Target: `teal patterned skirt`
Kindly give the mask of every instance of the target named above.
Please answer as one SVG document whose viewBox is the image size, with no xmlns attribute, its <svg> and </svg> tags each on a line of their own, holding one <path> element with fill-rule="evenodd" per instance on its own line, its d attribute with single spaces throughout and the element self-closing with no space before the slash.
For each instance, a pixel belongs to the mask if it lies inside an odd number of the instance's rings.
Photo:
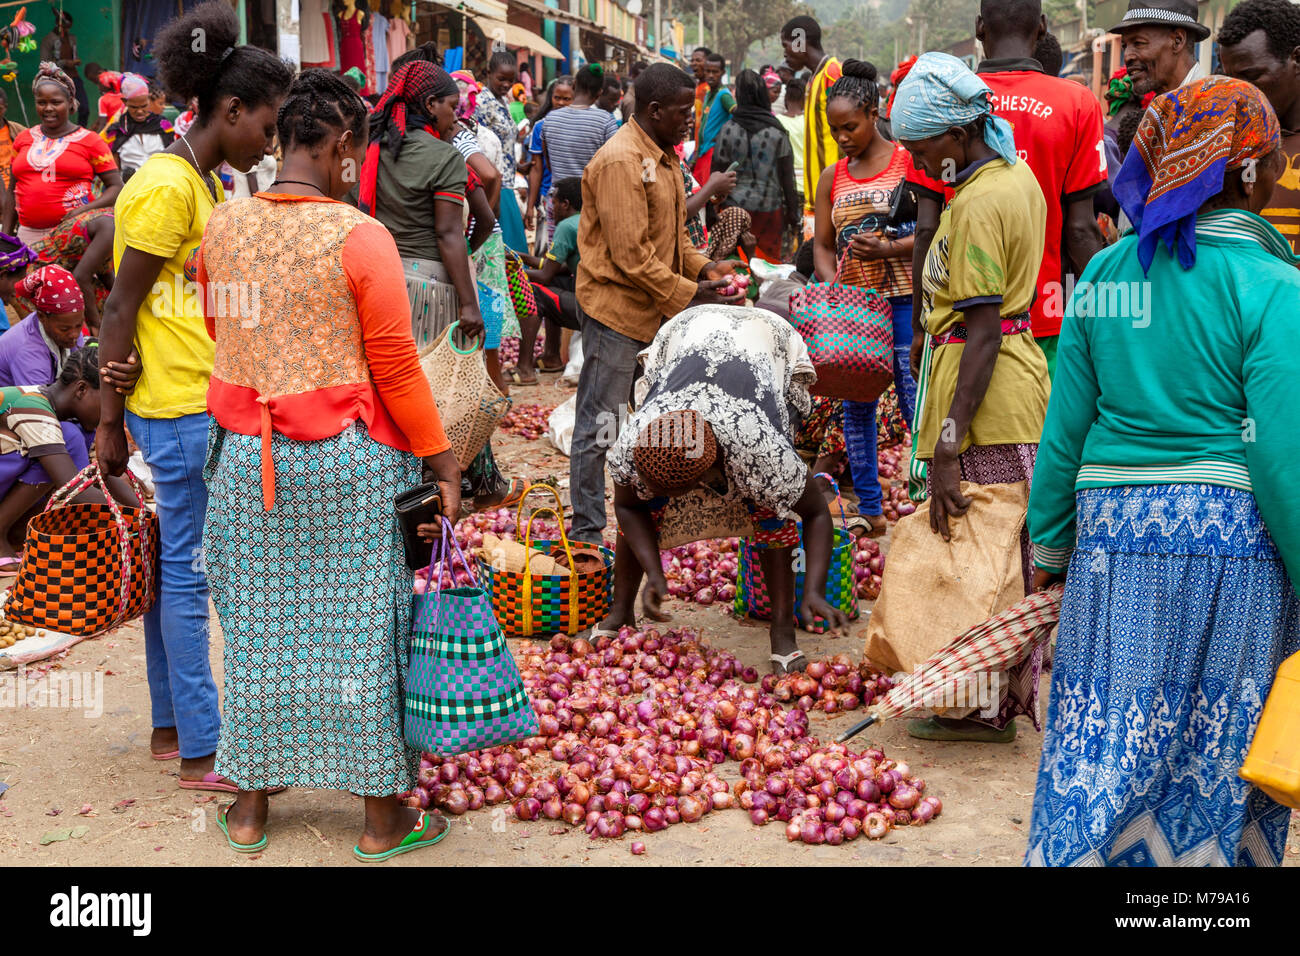
<svg viewBox="0 0 1300 956">
<path fill-rule="evenodd" d="M 326 441 L 304 442 L 272 435 L 276 496 L 274 510 L 263 510 L 261 487 L 261 439 L 224 430 L 212 423 L 205 475 L 211 493 L 204 540 L 206 570 L 224 638 L 223 718 L 215 770 L 249 791 L 278 785 L 347 791 L 364 796 L 385 796 L 413 788 L 420 757 L 403 740 L 403 690 L 409 640 L 412 575 L 406 567 L 393 507 L 394 496 L 419 482 L 421 464 L 413 455 L 374 441 L 360 421 Z"/>
</svg>

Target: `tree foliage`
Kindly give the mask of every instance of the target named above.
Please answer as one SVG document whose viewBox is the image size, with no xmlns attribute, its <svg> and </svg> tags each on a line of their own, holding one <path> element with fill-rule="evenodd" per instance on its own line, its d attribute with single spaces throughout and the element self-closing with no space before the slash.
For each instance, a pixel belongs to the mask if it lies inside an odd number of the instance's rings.
<svg viewBox="0 0 1300 956">
<path fill-rule="evenodd" d="M 716 48 L 726 59 L 733 76 L 742 69 L 754 67 L 761 61 L 756 57 L 745 58 L 753 45 L 766 40 L 765 51 L 775 41 L 777 53 L 775 58 L 770 56 L 760 62 L 771 62 L 780 58 L 779 33 L 782 26 L 792 17 L 803 14 L 815 15 L 811 8 L 794 0 L 719 0 L 716 4 L 716 17 L 718 37 Z M 685 0 L 674 7 L 678 14 L 688 25 L 696 21 L 696 11 L 704 4 L 706 46 L 713 47 L 714 0 Z"/>
</svg>

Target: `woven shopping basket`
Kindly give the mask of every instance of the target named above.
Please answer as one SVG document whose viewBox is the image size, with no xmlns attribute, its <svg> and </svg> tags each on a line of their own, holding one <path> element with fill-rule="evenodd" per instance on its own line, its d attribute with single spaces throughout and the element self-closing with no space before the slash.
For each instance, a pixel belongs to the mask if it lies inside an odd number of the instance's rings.
<svg viewBox="0 0 1300 956">
<path fill-rule="evenodd" d="M 860 613 L 854 570 L 854 540 L 848 529 L 838 485 L 830 475 L 821 472 L 817 477 L 825 477 L 834 488 L 841 517 L 841 527 L 834 529 L 834 542 L 828 571 L 825 598 L 830 605 L 843 611 L 850 620 L 858 619 Z M 771 603 L 759 556 L 760 550 L 745 538 L 740 545 L 737 588 L 733 606 L 736 614 L 763 620 L 771 620 Z M 805 570 L 796 571 L 794 606 L 797 626 L 802 626 L 798 614 L 805 584 Z M 825 633 L 826 621 L 818 616 L 809 632 Z M 800 550 L 804 549 L 802 526 L 800 532 Z"/>
<path fill-rule="evenodd" d="M 829 283 L 811 283 L 793 292 L 790 297 L 791 320 L 806 345 L 818 379 L 810 389 L 811 394 L 867 402 L 878 399 L 893 378 L 893 328 L 892 309 L 887 300 L 876 291 L 842 284 L 840 280 L 848 254 L 847 250 L 838 263 L 834 280 Z"/>
<path fill-rule="evenodd" d="M 475 571 L 456 541 L 452 524 L 443 516 L 439 558 L 429 566 L 426 593 L 413 595 L 411 642 L 404 691 L 404 737 L 409 744 L 435 756 L 448 757 L 514 742 L 538 735 L 538 718 L 483 588 L 476 581 L 470 586 L 441 588 L 442 571 L 451 569 L 449 543 L 472 579 Z"/>
<path fill-rule="evenodd" d="M 444 429 L 461 470 L 465 471 L 488 442 L 499 423 L 511 407 L 511 399 L 500 392 L 487 373 L 482 351 L 483 338 L 479 338 L 476 346 L 465 351 L 457 347 L 453 335 L 459 323 L 454 321 L 436 340 L 421 350 L 419 358 L 422 370 L 429 382 Z"/>
<path fill-rule="evenodd" d="M 31 626 L 82 636 L 95 634 L 138 617 L 151 608 L 157 596 L 159 541 L 157 516 L 147 507 L 122 507 L 112 496 L 97 465 L 92 463 L 50 496 L 45 511 L 29 520 L 24 555 L 15 581 L 8 595 L 4 612 L 7 619 Z M 72 503 L 72 499 L 97 483 L 108 503 Z M 144 489 L 129 468 L 124 474 L 136 496 L 144 501 Z"/>
<path fill-rule="evenodd" d="M 522 573 L 495 568 L 480 555 L 477 560 L 482 579 L 491 598 L 493 611 L 505 634 L 510 637 L 550 636 L 559 633 L 575 635 L 597 624 L 607 613 L 612 601 L 614 554 L 608 547 L 598 548 L 604 564 L 600 570 L 583 573 L 571 570 L 569 574 L 537 575 L 530 573 L 532 547 L 548 552 L 558 542 L 569 557 L 569 566 L 573 568 L 572 550 L 564 529 L 563 507 L 557 491 L 552 486 L 536 484 L 528 488 L 518 507 L 516 528 L 522 529 L 524 544 L 531 550 Z M 532 539 L 533 520 L 541 514 L 553 514 L 559 526 L 560 539 Z M 523 511 L 528 495 L 539 489 L 549 490 L 555 499 L 555 507 L 539 507 L 524 522 Z"/>
</svg>

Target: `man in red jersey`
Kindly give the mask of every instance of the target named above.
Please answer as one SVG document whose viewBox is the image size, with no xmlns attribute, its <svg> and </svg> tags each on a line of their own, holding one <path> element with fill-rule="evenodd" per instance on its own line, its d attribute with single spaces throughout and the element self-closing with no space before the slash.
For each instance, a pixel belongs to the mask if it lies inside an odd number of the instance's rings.
<svg viewBox="0 0 1300 956">
<path fill-rule="evenodd" d="M 1031 309 L 1031 328 L 1054 376 L 1057 342 L 1068 297 L 1063 257 L 1067 256 L 1075 271 L 1081 274 L 1090 259 L 1104 244 L 1093 210 L 1093 196 L 1107 181 L 1102 112 L 1099 102 L 1084 86 L 1046 74 L 1032 54 L 1048 28 L 1039 0 L 982 0 L 975 33 L 983 45 L 985 56 L 976 71 L 993 91 L 993 110 L 1012 124 L 1018 154 L 1034 173 L 1048 205 L 1044 257 L 1039 271 L 1037 297 Z"/>
</svg>

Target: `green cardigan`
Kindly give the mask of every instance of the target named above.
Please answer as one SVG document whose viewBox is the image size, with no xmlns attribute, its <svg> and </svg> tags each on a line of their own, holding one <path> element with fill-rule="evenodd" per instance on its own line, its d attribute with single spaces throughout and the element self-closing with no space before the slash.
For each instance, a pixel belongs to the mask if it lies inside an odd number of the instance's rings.
<svg viewBox="0 0 1300 956">
<path fill-rule="evenodd" d="M 1076 536 L 1075 491 L 1082 488 L 1179 483 L 1213 484 L 1251 491 L 1293 582 L 1300 581 L 1300 510 L 1293 496 L 1300 492 L 1300 272 L 1286 240 L 1263 218 L 1241 210 L 1222 210 L 1197 217 L 1195 266 L 1184 271 L 1166 247 L 1160 247 L 1146 277 L 1138 261 L 1136 237 L 1130 233 L 1092 258 L 1071 298 L 1059 341 L 1058 364 L 1034 471 L 1028 519 L 1036 566 L 1054 572 L 1065 571 Z"/>
</svg>

